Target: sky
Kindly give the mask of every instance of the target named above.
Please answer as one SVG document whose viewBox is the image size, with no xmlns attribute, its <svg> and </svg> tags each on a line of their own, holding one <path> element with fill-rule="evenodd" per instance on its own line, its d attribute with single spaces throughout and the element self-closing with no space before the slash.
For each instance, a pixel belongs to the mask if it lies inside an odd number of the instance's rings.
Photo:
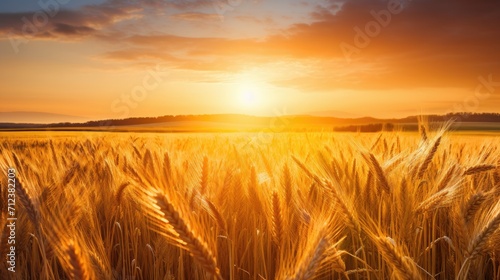
<svg viewBox="0 0 500 280">
<path fill-rule="evenodd" d="M 288 114 L 314 114 L 342 116 L 404 117 L 410 115 L 458 112 L 500 112 L 500 2 L 495 0 L 486 1 L 446 0 L 290 0 L 286 1 L 250 0 L 1 0 L 0 8 L 0 112 L 42 112 L 96 119 L 162 115 L 235 113 L 270 116 Z"/>
</svg>

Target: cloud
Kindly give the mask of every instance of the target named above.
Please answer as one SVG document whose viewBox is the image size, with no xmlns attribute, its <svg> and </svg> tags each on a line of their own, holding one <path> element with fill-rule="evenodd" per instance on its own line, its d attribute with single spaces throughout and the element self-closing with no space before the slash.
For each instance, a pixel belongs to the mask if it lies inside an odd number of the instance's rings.
<svg viewBox="0 0 500 280">
<path fill-rule="evenodd" d="M 249 65 L 263 64 L 274 61 L 294 60 L 311 66 L 307 74 L 296 73 L 288 79 L 280 80 L 276 84 L 294 86 L 304 90 L 328 90 L 334 88 L 379 89 L 407 89 L 428 87 L 474 87 L 478 76 L 492 74 L 500 80 L 500 2 L 491 0 L 468 1 L 464 0 L 402 0 L 404 9 L 397 14 L 386 12 L 391 1 L 373 0 L 323 0 L 320 5 L 310 1 L 304 6 L 311 10 L 309 21 L 297 23 L 261 38 L 197 37 L 188 37 L 157 33 L 150 35 L 149 30 L 112 28 L 119 22 L 127 19 L 149 15 L 144 10 L 148 8 L 178 10 L 170 19 L 201 23 L 218 20 L 218 16 L 203 9 L 213 9 L 212 0 L 132 0 L 124 1 L 112 0 L 100 5 L 86 6 L 77 11 L 61 10 L 44 25 L 34 24 L 38 31 L 28 36 L 43 39 L 71 39 L 92 36 L 105 40 L 121 42 L 119 50 L 112 50 L 99 56 L 100 59 L 142 64 L 158 60 L 165 61 L 177 68 L 201 71 L 237 71 Z M 0 34 L 23 36 L 31 30 L 23 19 L 33 22 L 34 13 L 5 14 L 0 14 Z M 259 14 L 253 15 L 238 14 L 233 19 L 241 23 L 253 22 L 265 26 L 274 25 L 278 18 L 266 18 Z M 350 62 L 346 60 L 345 51 L 341 46 L 351 46 L 353 51 Z M 365 41 L 363 47 L 355 43 L 361 39 Z"/>
<path fill-rule="evenodd" d="M 262 58 L 249 59 L 250 54 L 247 47 L 257 43 L 251 40 L 240 40 L 220 38 L 193 38 L 169 35 L 145 36 L 147 35 L 135 35 L 124 40 L 124 44 L 133 46 L 119 50 L 107 52 L 96 58 L 104 60 L 118 62 L 123 61 L 132 63 L 140 66 L 147 62 L 151 63 L 161 61 L 167 64 L 172 68 L 187 70 L 215 72 L 233 71 L 238 71 L 248 66 L 248 64 L 254 64 L 263 63 Z"/>
<path fill-rule="evenodd" d="M 54 26 L 53 32 L 59 34 L 69 36 L 83 36 L 92 33 L 96 31 L 95 29 L 87 26 L 75 26 L 62 23 L 55 23 Z"/>
<path fill-rule="evenodd" d="M 374 13 L 386 15 L 388 1 L 360 0 L 350 0 L 343 3 L 332 1 L 325 6 L 318 6 L 311 14 L 312 23 L 297 23 L 275 35 L 264 38 L 244 39 L 187 37 L 167 35 L 139 35 L 129 37 L 126 41 L 134 46 L 161 50 L 166 55 L 173 55 L 180 59 L 178 67 L 184 67 L 194 70 L 217 71 L 218 65 L 223 69 L 241 69 L 246 65 L 293 59 L 307 64 L 312 61 L 321 61 L 305 75 L 298 74 L 284 80 L 276 81 L 276 84 L 294 86 L 304 90 L 330 90 L 334 88 L 372 89 L 406 89 L 440 87 L 444 88 L 461 87 L 473 88 L 479 75 L 492 74 L 496 77 L 500 77 L 500 31 L 500 3 L 495 1 L 479 1 L 475 2 L 443 0 L 438 2 L 427 0 L 413 1 L 406 5 L 402 13 L 390 15 L 391 19 L 385 26 L 380 25 L 378 34 L 372 37 L 365 35 L 369 41 L 368 46 L 361 47 L 355 44 L 357 26 L 365 34 L 367 24 L 375 24 Z M 359 49 L 350 63 L 346 60 L 341 47 L 342 42 Z"/>
<path fill-rule="evenodd" d="M 96 36 L 101 39 L 114 39 L 110 37 L 119 35 L 124 36 L 129 35 L 130 30 L 124 30 L 114 29 L 108 32 L 120 22 L 125 20 L 147 16 L 163 15 L 163 11 L 167 10 L 190 11 L 176 14 L 172 18 L 178 20 L 202 21 L 219 19 L 218 15 L 194 11 L 209 7 L 213 10 L 213 2 L 209 0 L 108 0 L 101 4 L 83 6 L 77 10 L 69 10 L 55 1 L 42 3 L 53 3 L 47 6 L 40 6 L 39 10 L 31 12 L 13 13 L 0 13 L 0 37 L 15 38 L 22 38 L 32 40 L 40 39 L 67 40 L 79 39 L 91 36 Z M 148 32 L 148 30 L 140 30 L 139 32 Z"/>
<path fill-rule="evenodd" d="M 191 12 L 189 13 L 181 13 L 172 15 L 171 18 L 174 20 L 197 21 L 216 21 L 220 20 L 220 16 L 217 14 L 211 14 L 203 13 Z"/>
<path fill-rule="evenodd" d="M 238 16 L 234 16 L 235 19 L 240 21 L 245 22 L 256 24 L 263 24 L 267 26 L 271 26 L 276 24 L 276 22 L 273 18 L 269 17 L 263 17 L 244 15 L 240 15 Z"/>
<path fill-rule="evenodd" d="M 496 77 L 500 77 L 500 31 L 500 3 L 496 1 L 479 1 L 475 2 L 443 0 L 438 2 L 427 0 L 404 2 L 404 10 L 398 14 L 390 14 L 390 21 L 378 23 L 374 14 L 387 17 L 388 1 L 359 0 L 331 1 L 326 5 L 317 7 L 311 14 L 312 23 L 298 23 L 276 34 L 263 39 L 189 38 L 170 36 L 143 36 L 131 38 L 130 43 L 142 45 L 161 46 L 165 51 L 184 50 L 191 55 L 191 59 L 210 56 L 244 65 L 243 57 L 255 61 L 263 62 L 275 60 L 293 59 L 307 63 L 318 60 L 322 61 L 306 75 L 299 75 L 275 83 L 282 85 L 295 86 L 304 90 L 330 90 L 334 88 L 377 89 L 448 88 L 473 88 L 479 75 L 492 74 Z M 340 44 L 348 44 L 357 50 L 349 63 Z M 364 46 L 356 45 L 355 40 L 358 35 L 357 26 L 369 42 Z M 377 23 L 379 29 L 374 36 L 367 35 L 366 27 Z"/>
<path fill-rule="evenodd" d="M 214 0 L 130 0 L 125 2 L 132 4 L 141 5 L 145 5 L 154 7 L 159 8 L 167 8 L 181 10 L 190 10 L 188 11 L 198 10 L 209 7 L 213 7 Z M 112 0 L 115 2 L 122 3 L 122 0 Z"/>
<path fill-rule="evenodd" d="M 12 13 L 0 13 L 0 36 L 13 37 L 22 37 L 32 39 L 57 39 L 80 38 L 92 35 L 97 33 L 103 29 L 123 20 L 139 16 L 140 8 L 132 6 L 119 6 L 109 3 L 105 3 L 100 5 L 91 5 L 82 7 L 79 11 L 65 10 L 58 6 L 54 6 L 34 12 Z"/>
<path fill-rule="evenodd" d="M 345 1 L 337 13 L 320 7 L 311 15 L 315 22 L 308 24 L 298 24 L 288 29 L 286 38 L 275 38 L 270 40 L 282 46 L 297 46 L 288 52 L 299 57 L 346 58 L 339 44 L 346 43 L 360 51 L 352 56 L 353 63 L 375 63 L 383 69 L 382 73 L 360 74 L 359 82 L 366 87 L 387 88 L 403 88 L 426 87 L 473 86 L 477 75 L 493 73 L 500 77 L 500 35 L 500 1 L 459 1 L 453 0 L 433 1 L 429 0 L 403 1 L 406 6 L 401 13 L 392 15 L 385 27 L 378 23 L 379 29 L 373 37 L 367 36 L 366 26 L 376 22 L 372 12 L 379 13 L 387 9 L 388 1 L 358 0 Z M 366 46 L 361 47 L 355 43 L 356 27 L 360 29 L 369 42 Z M 332 5 L 338 1 L 331 1 Z"/>
</svg>

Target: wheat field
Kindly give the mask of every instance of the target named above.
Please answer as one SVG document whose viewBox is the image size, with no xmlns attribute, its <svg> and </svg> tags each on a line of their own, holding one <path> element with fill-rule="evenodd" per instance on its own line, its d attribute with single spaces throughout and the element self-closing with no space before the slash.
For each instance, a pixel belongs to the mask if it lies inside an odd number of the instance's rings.
<svg viewBox="0 0 500 280">
<path fill-rule="evenodd" d="M 260 280 L 283 279 L 500 279 L 500 156 L 499 137 L 494 135 L 470 135 L 425 129 L 423 125 L 420 133 L 386 132 L 377 134 L 333 133 L 283 133 L 259 135 L 246 133 L 179 134 L 54 132 L 50 137 L 41 133 L 0 133 L 0 168 L 5 174 L 10 167 L 16 169 L 17 252 L 16 273 L 9 272 L 4 259 L 7 253 L 7 177 L 3 176 L 0 203 L 2 229 L 0 247 L 2 258 L 0 279 L 251 279 Z"/>
</svg>

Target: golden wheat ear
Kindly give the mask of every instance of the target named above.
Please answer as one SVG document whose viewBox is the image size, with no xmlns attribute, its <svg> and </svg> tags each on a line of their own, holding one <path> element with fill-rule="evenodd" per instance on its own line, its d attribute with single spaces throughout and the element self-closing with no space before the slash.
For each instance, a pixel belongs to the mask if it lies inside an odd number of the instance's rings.
<svg viewBox="0 0 500 280">
<path fill-rule="evenodd" d="M 467 225 L 469 223 L 475 214 L 480 208 L 483 203 L 487 200 L 487 196 L 486 194 L 482 192 L 478 192 L 470 197 L 464 207 L 462 211 L 462 214 Z"/>
<path fill-rule="evenodd" d="M 67 260 L 70 270 L 70 274 L 73 280 L 91 280 L 88 267 L 86 263 L 83 259 L 81 254 L 81 250 L 77 243 L 70 240 L 67 245 L 66 251 Z"/>
<path fill-rule="evenodd" d="M 495 165 L 486 164 L 483 164 L 475 166 L 469 168 L 464 171 L 464 176 L 478 174 L 484 172 L 490 171 L 495 169 L 498 167 Z"/>
<path fill-rule="evenodd" d="M 369 155 L 365 155 L 365 159 L 367 160 L 375 175 L 379 184 L 380 189 L 387 193 L 391 193 L 391 188 L 388 182 L 386 175 L 378 161 L 372 153 L 367 154 Z"/>
<path fill-rule="evenodd" d="M 418 179 L 422 179 L 425 173 L 433 159 L 441 143 L 442 137 L 443 136 L 439 136 L 435 141 L 432 147 L 428 153 L 425 159 L 420 166 L 417 171 L 416 175 Z"/>
<path fill-rule="evenodd" d="M 40 215 L 34 199 L 30 196 L 24 185 L 17 178 L 16 183 L 16 192 L 19 199 L 26 210 L 28 216 L 30 220 L 35 227 L 39 226 Z"/>
<path fill-rule="evenodd" d="M 272 222 L 272 233 L 275 241 L 278 246 L 281 246 L 283 238 L 283 226 L 284 228 L 283 221 L 282 208 L 279 196 L 277 192 L 274 192 L 272 198 L 272 207 L 273 211 Z"/>
<path fill-rule="evenodd" d="M 296 273 L 291 279 L 298 280 L 302 280 L 313 279 L 324 257 L 324 254 L 327 249 L 328 245 L 328 241 L 323 237 L 319 237 L 319 238 L 315 246 L 310 248 L 309 252 L 305 259 L 300 263 Z"/>
<path fill-rule="evenodd" d="M 120 205 L 124 195 L 126 189 L 130 184 L 130 182 L 124 182 L 126 183 L 122 183 L 118 188 L 115 195 L 115 200 L 117 205 Z"/>
<path fill-rule="evenodd" d="M 487 243 L 492 236 L 500 227 L 500 212 L 493 216 L 486 226 L 484 226 L 482 230 L 476 234 L 476 235 L 469 244 L 468 251 L 469 258 L 472 259 L 478 255 L 483 253 L 487 247 Z"/>
<path fill-rule="evenodd" d="M 170 241 L 175 241 L 175 245 L 188 251 L 195 261 L 210 275 L 218 279 L 222 279 L 215 256 L 209 248 L 206 242 L 193 230 L 182 216 L 182 213 L 176 210 L 172 203 L 168 200 L 167 196 L 159 192 L 149 194 L 153 204 L 153 208 L 151 208 L 150 216 L 153 218 L 155 224 L 160 227 L 157 231 L 166 235 Z"/>
</svg>

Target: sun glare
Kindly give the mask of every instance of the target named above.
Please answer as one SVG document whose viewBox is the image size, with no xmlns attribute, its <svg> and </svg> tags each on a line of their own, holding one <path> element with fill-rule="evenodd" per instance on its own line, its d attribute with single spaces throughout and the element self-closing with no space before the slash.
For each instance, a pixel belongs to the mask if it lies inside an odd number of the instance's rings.
<svg viewBox="0 0 500 280">
<path fill-rule="evenodd" d="M 257 115 L 266 114 L 273 101 L 273 96 L 270 95 L 271 91 L 270 87 L 266 82 L 266 78 L 253 71 L 249 71 L 236 74 L 230 89 L 233 96 L 231 101 L 233 110 L 236 110 L 244 114 Z"/>
<path fill-rule="evenodd" d="M 242 93 L 241 98 L 241 102 L 245 105 L 250 106 L 255 103 L 256 99 L 255 92 L 251 90 L 244 90 Z"/>
<path fill-rule="evenodd" d="M 256 109 L 259 105 L 261 97 L 261 93 L 259 88 L 254 84 L 242 84 L 240 87 L 238 95 L 239 95 L 239 102 L 241 107 L 248 109 Z"/>
</svg>

